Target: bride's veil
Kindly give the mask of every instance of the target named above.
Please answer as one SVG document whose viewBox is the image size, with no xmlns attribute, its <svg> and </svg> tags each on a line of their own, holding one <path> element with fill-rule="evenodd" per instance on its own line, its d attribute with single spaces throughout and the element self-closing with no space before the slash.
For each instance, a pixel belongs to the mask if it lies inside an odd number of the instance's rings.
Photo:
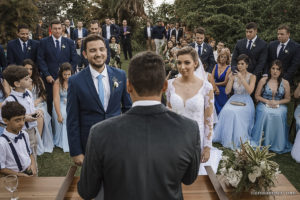
<svg viewBox="0 0 300 200">
<path fill-rule="evenodd" d="M 197 77 L 203 80 L 207 81 L 207 74 L 204 69 L 203 65 L 200 59 L 198 57 L 198 62 L 199 62 L 198 66 L 194 73 Z"/>
</svg>

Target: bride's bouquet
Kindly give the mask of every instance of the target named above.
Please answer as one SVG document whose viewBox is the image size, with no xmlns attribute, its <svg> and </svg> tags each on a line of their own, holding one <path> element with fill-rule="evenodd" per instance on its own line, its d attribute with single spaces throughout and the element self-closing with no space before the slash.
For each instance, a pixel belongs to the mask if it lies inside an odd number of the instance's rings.
<svg viewBox="0 0 300 200">
<path fill-rule="evenodd" d="M 268 152 L 269 146 L 258 147 L 254 150 L 248 141 L 241 145 L 241 149 L 230 152 L 228 156 L 223 156 L 220 162 L 220 174 L 224 176 L 226 181 L 233 187 L 235 192 L 239 193 L 245 191 L 249 191 L 253 190 L 258 191 L 268 191 L 269 188 L 275 186 L 274 182 L 280 172 L 279 169 L 279 165 L 275 162 L 268 160 L 276 154 Z"/>
</svg>

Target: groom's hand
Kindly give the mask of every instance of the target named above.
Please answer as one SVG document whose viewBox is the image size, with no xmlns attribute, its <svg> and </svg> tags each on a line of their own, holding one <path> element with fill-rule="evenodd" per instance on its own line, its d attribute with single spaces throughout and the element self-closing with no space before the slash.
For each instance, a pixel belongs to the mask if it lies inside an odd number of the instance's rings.
<svg viewBox="0 0 300 200">
<path fill-rule="evenodd" d="M 85 155 L 82 154 L 72 157 L 74 163 L 79 166 L 82 166 L 84 158 L 84 156 Z"/>
</svg>

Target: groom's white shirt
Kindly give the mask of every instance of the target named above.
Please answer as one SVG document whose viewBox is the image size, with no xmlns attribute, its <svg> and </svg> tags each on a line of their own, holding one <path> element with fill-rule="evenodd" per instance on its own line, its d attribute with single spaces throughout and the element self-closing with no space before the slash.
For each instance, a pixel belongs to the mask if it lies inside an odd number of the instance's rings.
<svg viewBox="0 0 300 200">
<path fill-rule="evenodd" d="M 160 101 L 150 100 L 138 100 L 140 101 L 135 101 L 132 105 L 132 107 L 139 106 L 149 106 L 158 105 L 162 103 Z"/>
<path fill-rule="evenodd" d="M 105 64 L 104 70 L 100 73 L 98 72 L 89 65 L 92 77 L 97 93 L 99 93 L 98 84 L 98 80 L 97 76 L 101 74 L 103 76 L 102 81 L 104 88 L 104 105 L 103 105 L 105 112 L 107 109 L 107 108 L 110 96 L 110 88 L 109 79 L 107 71 L 107 68 Z"/>
</svg>

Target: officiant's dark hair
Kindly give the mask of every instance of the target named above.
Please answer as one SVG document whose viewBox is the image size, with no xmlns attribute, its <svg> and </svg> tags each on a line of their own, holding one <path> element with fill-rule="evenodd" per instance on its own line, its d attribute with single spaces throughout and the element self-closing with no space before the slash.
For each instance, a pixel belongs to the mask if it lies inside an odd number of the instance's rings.
<svg viewBox="0 0 300 200">
<path fill-rule="evenodd" d="M 161 56 L 160 56 L 155 53 L 149 51 L 145 51 L 137 54 L 131 60 L 129 64 L 128 73 L 128 80 L 132 85 L 139 96 L 147 96 L 160 95 L 164 85 L 166 79 L 164 62 Z"/>
<path fill-rule="evenodd" d="M 91 34 L 87 36 L 83 41 L 83 49 L 86 53 L 87 48 L 87 44 L 88 42 L 100 40 L 105 44 L 105 42 L 102 36 L 100 36 L 95 34 Z"/>
</svg>

